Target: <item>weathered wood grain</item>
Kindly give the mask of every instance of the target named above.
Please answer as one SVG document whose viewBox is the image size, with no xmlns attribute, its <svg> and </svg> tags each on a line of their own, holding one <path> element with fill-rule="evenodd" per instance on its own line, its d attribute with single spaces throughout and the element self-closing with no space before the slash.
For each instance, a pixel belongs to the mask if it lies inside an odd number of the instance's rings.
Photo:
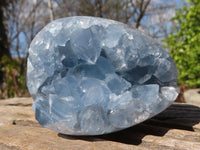
<svg viewBox="0 0 200 150">
<path fill-rule="evenodd" d="M 140 124 L 122 131 L 100 136 L 69 136 L 60 134 L 41 127 L 34 118 L 34 113 L 31 108 L 32 100 L 29 98 L 14 98 L 16 99 L 0 100 L 0 150 L 33 150 L 37 149 L 52 150 L 61 150 L 65 149 L 74 150 L 135 150 L 150 150 L 148 149 L 157 150 L 200 150 L 200 108 L 194 105 L 182 104 L 174 104 L 160 114 L 151 119 Z"/>
</svg>

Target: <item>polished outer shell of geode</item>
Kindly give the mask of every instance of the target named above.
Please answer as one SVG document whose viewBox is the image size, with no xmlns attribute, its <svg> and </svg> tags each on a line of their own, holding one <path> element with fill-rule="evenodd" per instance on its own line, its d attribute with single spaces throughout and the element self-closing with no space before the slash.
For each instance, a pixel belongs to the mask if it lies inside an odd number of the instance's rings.
<svg viewBox="0 0 200 150">
<path fill-rule="evenodd" d="M 42 126 L 64 134 L 77 135 L 96 135 L 113 132 L 124 129 L 139 123 L 159 113 L 169 106 L 176 98 L 179 92 L 176 82 L 178 73 L 175 65 L 172 59 L 167 52 L 160 45 L 144 34 L 137 30 L 131 28 L 124 24 L 111 20 L 92 17 L 69 17 L 67 18 L 59 19 L 52 22 L 43 28 L 36 36 L 31 43 L 29 51 L 27 77 L 27 85 L 30 93 L 35 101 L 33 107 L 36 113 L 36 119 Z"/>
</svg>

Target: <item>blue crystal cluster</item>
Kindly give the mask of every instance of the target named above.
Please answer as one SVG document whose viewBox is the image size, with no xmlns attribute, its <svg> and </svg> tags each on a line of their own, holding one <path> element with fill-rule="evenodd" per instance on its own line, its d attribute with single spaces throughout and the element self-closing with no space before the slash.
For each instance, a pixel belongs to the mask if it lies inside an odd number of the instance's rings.
<svg viewBox="0 0 200 150">
<path fill-rule="evenodd" d="M 27 77 L 27 86 L 34 100 L 33 108 L 36 114 L 36 118 L 41 125 L 45 127 L 64 134 L 77 135 L 96 135 L 113 132 L 124 129 L 139 123 L 161 112 L 175 100 L 179 92 L 176 82 L 178 73 L 174 62 L 165 49 L 150 38 L 137 30 L 131 28 L 124 24 L 111 20 L 92 17 L 70 17 L 59 19 L 52 22 L 46 26 L 36 35 L 31 44 L 29 50 Z"/>
</svg>

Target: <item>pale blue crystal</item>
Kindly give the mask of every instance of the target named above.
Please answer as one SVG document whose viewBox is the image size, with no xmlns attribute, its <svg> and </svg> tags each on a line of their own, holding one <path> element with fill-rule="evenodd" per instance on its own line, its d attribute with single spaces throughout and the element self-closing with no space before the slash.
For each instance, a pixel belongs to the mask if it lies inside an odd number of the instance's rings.
<svg viewBox="0 0 200 150">
<path fill-rule="evenodd" d="M 124 24 L 111 20 L 93 17 L 70 17 L 59 19 L 52 22 L 39 32 L 33 40 L 30 46 L 29 51 L 27 75 L 27 85 L 30 93 L 35 101 L 33 105 L 36 114 L 36 118 L 41 125 L 52 130 L 65 134 L 76 135 L 98 135 L 113 132 L 124 129 L 139 123 L 161 112 L 175 100 L 179 92 L 176 81 L 178 75 L 175 64 L 167 52 L 157 43 L 143 33 Z"/>
<path fill-rule="evenodd" d="M 110 120 L 111 125 L 117 128 L 124 128 L 129 127 L 134 124 L 134 120 L 136 116 L 136 112 L 138 108 L 136 108 L 135 101 L 137 99 L 133 100 L 132 93 L 133 92 L 128 91 L 118 96 L 114 95 L 112 95 L 110 99 L 109 105 L 108 105 L 110 110 L 108 114 L 109 122 Z"/>
</svg>

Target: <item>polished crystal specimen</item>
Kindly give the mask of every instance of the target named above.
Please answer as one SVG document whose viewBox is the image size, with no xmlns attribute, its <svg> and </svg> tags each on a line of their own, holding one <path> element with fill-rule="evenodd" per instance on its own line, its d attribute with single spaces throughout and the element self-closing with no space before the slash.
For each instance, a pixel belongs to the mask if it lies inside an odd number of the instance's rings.
<svg viewBox="0 0 200 150">
<path fill-rule="evenodd" d="M 31 43 L 29 51 L 27 77 L 27 85 L 31 95 L 35 101 L 33 107 L 36 113 L 36 118 L 41 125 L 45 127 L 64 134 L 77 135 L 97 135 L 121 130 L 139 123 L 159 113 L 169 106 L 176 98 L 179 92 L 176 82 L 178 73 L 175 64 L 165 49 L 143 33 L 131 28 L 124 24 L 111 20 L 92 17 L 70 17 L 59 19 L 52 22 L 42 29 L 36 36 Z"/>
</svg>

